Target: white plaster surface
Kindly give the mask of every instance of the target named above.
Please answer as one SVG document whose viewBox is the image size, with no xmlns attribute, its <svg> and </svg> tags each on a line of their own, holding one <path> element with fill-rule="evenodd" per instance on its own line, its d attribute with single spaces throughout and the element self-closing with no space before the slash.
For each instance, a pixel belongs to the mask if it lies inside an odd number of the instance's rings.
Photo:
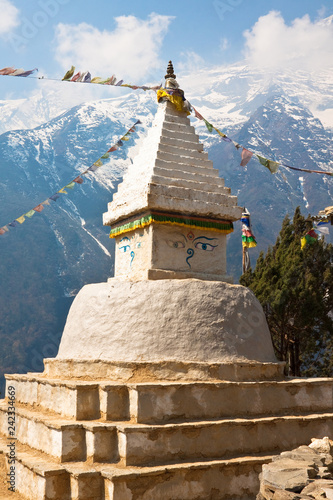
<svg viewBox="0 0 333 500">
<path fill-rule="evenodd" d="M 269 331 L 262 308 L 252 292 L 245 287 L 214 281 L 204 281 L 192 279 L 183 280 L 131 281 L 112 279 L 108 283 L 94 284 L 83 287 L 74 301 L 69 313 L 56 359 L 85 359 L 119 361 L 181 361 L 224 362 L 250 360 L 261 362 L 276 362 Z"/>
<path fill-rule="evenodd" d="M 219 177 L 219 171 L 213 168 L 213 163 L 207 158 L 207 154 L 202 152 L 203 148 L 195 131 L 185 113 L 179 113 L 169 101 L 160 104 L 152 127 L 149 131 L 139 154 L 129 168 L 113 197 L 113 201 L 108 206 L 108 212 L 103 215 L 104 224 L 111 225 L 132 215 L 151 208 L 167 211 L 218 217 L 224 217 L 233 221 L 239 219 L 241 215 L 241 208 L 237 206 L 237 198 L 229 194 L 227 190 L 221 191 L 220 187 L 224 183 Z M 182 184 L 177 183 L 177 179 L 183 179 Z M 163 182 L 159 179 L 164 176 Z M 186 183 L 187 178 L 190 182 Z"/>
</svg>

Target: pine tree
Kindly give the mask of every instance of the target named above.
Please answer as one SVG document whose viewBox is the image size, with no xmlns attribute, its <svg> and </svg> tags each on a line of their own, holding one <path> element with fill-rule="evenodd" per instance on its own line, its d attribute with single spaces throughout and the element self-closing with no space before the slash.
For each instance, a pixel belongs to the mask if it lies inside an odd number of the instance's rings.
<svg viewBox="0 0 333 500">
<path fill-rule="evenodd" d="M 333 376 L 333 245 L 325 243 L 324 239 L 315 241 L 312 245 L 307 244 L 302 250 L 300 242 L 301 238 L 311 227 L 301 214 L 298 206 L 291 222 L 288 216 L 284 219 L 280 233 L 274 246 L 268 249 L 266 255 L 260 254 L 254 271 L 250 270 L 241 277 L 240 283 L 251 288 L 263 306 L 271 333 L 274 349 L 279 360 L 286 361 L 289 374 L 296 376 Z"/>
</svg>

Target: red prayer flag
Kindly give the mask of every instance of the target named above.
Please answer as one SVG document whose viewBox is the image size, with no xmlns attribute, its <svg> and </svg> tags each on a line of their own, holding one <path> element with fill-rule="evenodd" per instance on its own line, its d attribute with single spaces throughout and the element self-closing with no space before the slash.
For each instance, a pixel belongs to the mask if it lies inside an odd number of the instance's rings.
<svg viewBox="0 0 333 500">
<path fill-rule="evenodd" d="M 202 120 L 204 119 L 201 114 L 197 112 L 197 110 L 193 107 L 195 114 L 195 115 L 198 119 Z"/>
<path fill-rule="evenodd" d="M 79 184 L 82 184 L 83 183 L 83 179 L 79 176 L 77 177 L 72 181 L 77 183 Z"/>
<path fill-rule="evenodd" d="M 248 163 L 252 157 L 253 156 L 253 152 L 250 151 L 244 148 L 243 147 L 241 154 L 242 159 L 240 165 L 240 166 L 245 167 Z"/>
<path fill-rule="evenodd" d="M 37 212 L 41 212 L 44 208 L 45 207 L 41 204 L 40 204 L 34 208 L 32 209 Z"/>
<path fill-rule="evenodd" d="M 0 228 L 0 235 L 6 234 L 5 233 L 6 231 L 2 228 Z"/>
<path fill-rule="evenodd" d="M 106 152 L 112 152 L 118 149 L 118 147 L 117 146 L 113 146 Z"/>
</svg>

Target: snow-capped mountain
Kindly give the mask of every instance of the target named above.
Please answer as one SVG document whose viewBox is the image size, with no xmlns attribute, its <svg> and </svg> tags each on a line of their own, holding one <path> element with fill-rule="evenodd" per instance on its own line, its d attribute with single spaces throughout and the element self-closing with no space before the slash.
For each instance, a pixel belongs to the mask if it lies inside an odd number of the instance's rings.
<svg viewBox="0 0 333 500">
<path fill-rule="evenodd" d="M 136 91 L 125 95 L 78 105 L 67 110 L 58 93 L 40 95 L 33 103 L 26 100 L 0 103 L 1 125 L 6 132 L 0 136 L 0 186 L 1 190 L 0 227 L 15 219 L 47 198 L 87 168 L 126 132 L 138 118 L 144 123 L 125 145 L 112 156 L 109 163 L 85 178 L 85 182 L 32 218 L 0 238 L 1 259 L 0 264 L 1 283 L 0 296 L 1 323 L 0 330 L 0 371 L 30 371 L 42 369 L 42 358 L 56 355 L 59 340 L 71 299 L 85 283 L 104 281 L 113 273 L 113 242 L 108 237 L 108 229 L 102 226 L 102 215 L 125 169 L 138 150 L 157 108 L 154 92 Z M 333 121 L 333 107 L 332 70 L 321 74 L 289 73 L 273 77 L 261 74 L 243 65 L 234 65 L 177 78 L 187 97 L 202 115 L 236 141 L 264 156 L 301 168 L 333 171 L 331 148 Z M 254 261 L 259 251 L 274 243 L 284 217 L 288 213 L 292 216 L 296 206 L 300 205 L 304 214 L 315 213 L 333 202 L 333 178 L 282 169 L 274 176 L 253 157 L 246 168 L 240 167 L 240 152 L 214 134 L 209 133 L 202 122 L 193 119 L 211 158 L 233 193 L 238 195 L 239 203 L 250 210 L 258 247 L 250 252 Z M 241 272 L 241 240 L 239 222 L 228 243 L 228 271 L 237 278 Z"/>
</svg>

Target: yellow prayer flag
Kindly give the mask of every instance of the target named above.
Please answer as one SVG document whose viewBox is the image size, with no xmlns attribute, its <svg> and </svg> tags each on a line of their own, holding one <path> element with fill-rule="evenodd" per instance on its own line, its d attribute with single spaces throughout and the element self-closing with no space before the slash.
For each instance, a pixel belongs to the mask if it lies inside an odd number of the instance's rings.
<svg viewBox="0 0 333 500">
<path fill-rule="evenodd" d="M 17 220 L 21 225 L 25 220 L 25 218 L 23 214 L 22 216 L 21 216 L 15 220 Z"/>
<path fill-rule="evenodd" d="M 91 83 L 100 83 L 102 82 L 102 78 L 100 77 L 94 77 L 93 79 L 92 77 Z"/>
</svg>

